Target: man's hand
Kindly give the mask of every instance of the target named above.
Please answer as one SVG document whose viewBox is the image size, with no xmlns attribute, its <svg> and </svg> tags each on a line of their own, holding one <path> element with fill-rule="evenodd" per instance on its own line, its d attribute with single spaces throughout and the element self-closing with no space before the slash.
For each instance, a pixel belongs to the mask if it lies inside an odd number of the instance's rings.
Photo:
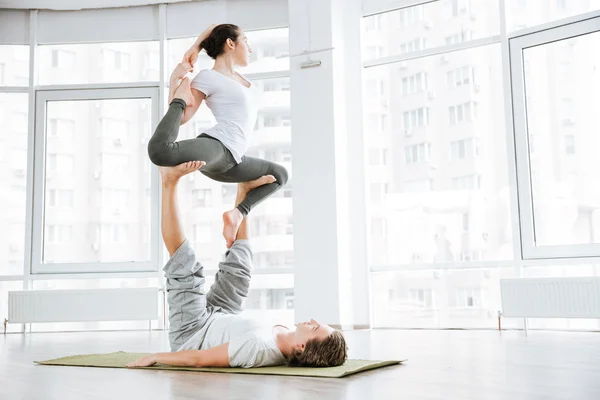
<svg viewBox="0 0 600 400">
<path fill-rule="evenodd" d="M 155 364 L 156 360 L 155 361 L 156 355 L 152 354 L 147 356 L 139 358 L 139 359 L 133 362 L 130 362 L 125 365 L 128 367 L 149 367 Z"/>
</svg>

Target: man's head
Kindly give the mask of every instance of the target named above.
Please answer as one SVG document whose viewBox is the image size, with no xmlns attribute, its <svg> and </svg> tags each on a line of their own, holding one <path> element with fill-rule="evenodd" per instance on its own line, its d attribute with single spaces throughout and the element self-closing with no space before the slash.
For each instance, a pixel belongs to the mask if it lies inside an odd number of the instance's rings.
<svg viewBox="0 0 600 400">
<path fill-rule="evenodd" d="M 250 54 L 252 51 L 248 44 L 246 36 L 242 29 L 235 25 L 231 24 L 222 24 L 215 27 L 207 38 L 202 41 L 201 46 L 211 58 L 216 59 L 221 56 L 232 56 L 235 64 L 243 67 L 248 65 L 250 60 Z"/>
<path fill-rule="evenodd" d="M 299 323 L 294 334 L 294 343 L 292 351 L 287 360 L 288 366 L 309 367 L 329 367 L 342 365 L 347 358 L 347 346 L 343 334 L 339 331 L 327 325 L 322 325 L 312 319 L 308 322 Z"/>
</svg>

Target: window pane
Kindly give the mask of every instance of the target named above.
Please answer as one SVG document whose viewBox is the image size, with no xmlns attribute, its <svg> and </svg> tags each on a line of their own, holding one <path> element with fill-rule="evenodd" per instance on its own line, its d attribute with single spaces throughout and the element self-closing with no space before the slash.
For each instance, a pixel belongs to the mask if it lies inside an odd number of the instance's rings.
<svg viewBox="0 0 600 400">
<path fill-rule="evenodd" d="M 250 58 L 250 64 L 246 67 L 240 69 L 241 73 L 246 74 L 263 72 L 282 71 L 289 69 L 289 28 L 280 28 L 278 29 L 271 29 L 245 32 L 248 39 L 248 43 L 252 51 Z M 170 73 L 182 59 L 184 55 L 197 38 L 193 38 L 173 39 L 168 41 L 168 73 Z M 198 60 L 194 70 L 194 75 L 201 70 L 213 67 L 214 61 L 207 55 L 205 51 L 201 51 Z"/>
<path fill-rule="evenodd" d="M 385 216 L 388 236 L 371 240 L 372 264 L 409 264 L 415 262 L 450 262 L 476 260 L 499 260 L 512 259 L 512 239 L 508 190 L 507 162 L 501 81 L 500 45 L 483 47 L 408 61 L 405 69 L 399 69 L 393 64 L 365 69 L 365 79 L 380 79 L 389 87 L 401 87 L 403 78 L 420 73 L 428 74 L 429 89 L 437 94 L 433 97 L 405 98 L 401 93 L 392 91 L 389 109 L 379 105 L 379 112 L 388 115 L 391 127 L 388 134 L 375 137 L 367 135 L 368 147 L 385 145 L 390 150 L 390 161 L 383 174 L 380 167 L 369 167 L 369 184 L 385 179 L 390 189 L 381 202 L 372 202 L 370 211 L 373 216 Z M 466 64 L 481 71 L 478 84 L 467 83 L 459 90 L 447 85 L 448 72 L 457 70 Z M 470 232 L 462 232 L 462 216 L 465 212 L 470 214 Z M 365 96 L 365 102 L 372 108 L 382 103 L 379 98 Z M 416 190 L 414 182 L 428 182 L 429 191 Z M 460 148 L 455 146 L 455 158 L 452 157 L 452 142 L 464 141 Z M 421 121 L 419 117 L 424 108 L 428 118 Z M 406 133 L 407 117 L 413 129 Z M 475 158 L 474 143 L 481 143 Z M 474 103 L 478 103 L 478 113 L 474 113 Z M 449 121 L 448 112 L 455 117 Z M 447 62 L 440 63 L 442 56 Z"/>
<path fill-rule="evenodd" d="M 0 275 L 7 274 L 22 274 L 24 270 L 26 203 L 27 169 L 28 133 L 28 94 L 16 94 L 0 93 L 0 155 L 0 187 L 2 191 L 0 198 L 0 257 Z"/>
<path fill-rule="evenodd" d="M 506 15 L 507 31 L 512 31 L 534 26 L 554 21 L 584 13 L 598 9 L 598 0 L 546 0 L 542 1 L 536 0 L 506 0 Z"/>
<path fill-rule="evenodd" d="M 285 167 L 288 171 L 290 178 L 285 188 L 279 191 L 255 208 L 248 217 L 248 221 L 253 242 L 255 268 L 270 268 L 293 267 L 293 234 L 291 189 L 292 185 L 291 156 L 291 131 L 289 77 L 264 80 L 257 80 L 253 82 L 261 91 L 260 107 L 255 128 L 247 155 L 273 161 Z M 222 259 L 225 248 L 222 233 L 222 213 L 234 207 L 236 186 L 213 181 L 200 174 L 193 173 L 184 177 L 179 186 L 179 198 L 186 234 L 190 237 L 196 233 L 195 248 L 207 268 L 215 268 Z M 178 140 L 194 138 L 215 123 L 210 110 L 201 108 L 198 113 L 192 120 L 181 127 Z"/>
<path fill-rule="evenodd" d="M 66 84 L 101 83 L 152 81 L 159 81 L 159 44 L 156 40 L 147 42 L 102 43 L 92 44 L 46 45 L 39 46 L 39 58 L 40 62 L 39 75 L 39 83 L 43 85 Z"/>
<path fill-rule="evenodd" d="M 499 268 L 435 270 L 372 273 L 373 317 L 375 327 L 411 328 L 498 328 L 497 312 L 501 310 L 500 279 L 513 278 L 513 268 L 497 267 Z M 515 319 L 503 319 L 502 324 L 503 328 L 515 328 L 519 322 Z"/>
<path fill-rule="evenodd" d="M 371 16 L 363 18 L 363 58 L 366 60 L 383 57 L 410 53 L 436 47 L 459 43 L 499 34 L 498 0 L 475 1 L 469 0 L 441 0 Z M 377 52 L 369 51 L 376 45 L 382 48 Z M 373 25 L 372 19 L 381 20 L 381 24 Z"/>
<path fill-rule="evenodd" d="M 534 220 L 535 244 L 539 246 L 600 243 L 600 161 L 596 150 L 600 144 L 597 133 L 600 122 L 598 107 L 600 103 L 600 81 L 597 71 L 600 66 L 599 59 L 588 56 L 595 53 L 600 43 L 600 32 L 524 49 L 527 122 L 529 135 L 536 137 L 536 145 L 534 149 L 529 148 Z"/>
<path fill-rule="evenodd" d="M 47 114 L 44 239 L 43 262 L 50 263 L 139 261 L 149 260 L 150 255 L 150 162 L 147 155 L 147 143 L 151 120 L 151 99 L 119 99 L 117 100 L 57 101 L 48 102 Z M 52 127 L 52 120 L 61 122 Z"/>
<path fill-rule="evenodd" d="M 0 86 L 29 86 L 29 46 L 19 45 L 0 45 Z"/>
</svg>

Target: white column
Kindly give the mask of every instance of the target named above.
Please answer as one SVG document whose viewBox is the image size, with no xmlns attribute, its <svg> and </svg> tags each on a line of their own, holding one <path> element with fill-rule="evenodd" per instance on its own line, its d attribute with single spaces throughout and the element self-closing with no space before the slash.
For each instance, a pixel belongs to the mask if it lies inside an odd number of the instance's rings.
<svg viewBox="0 0 600 400">
<path fill-rule="evenodd" d="M 369 325 L 369 306 L 366 240 L 367 225 L 365 218 L 364 150 L 362 142 L 360 34 L 361 7 L 359 0 L 290 0 L 290 64 L 294 187 L 293 204 L 294 209 L 295 287 L 295 320 L 300 321 L 314 318 L 319 322 L 344 326 Z M 320 66 L 302 69 L 302 65 L 310 59 L 321 62 Z M 325 50 L 308 56 L 294 56 L 300 52 Z"/>
</svg>

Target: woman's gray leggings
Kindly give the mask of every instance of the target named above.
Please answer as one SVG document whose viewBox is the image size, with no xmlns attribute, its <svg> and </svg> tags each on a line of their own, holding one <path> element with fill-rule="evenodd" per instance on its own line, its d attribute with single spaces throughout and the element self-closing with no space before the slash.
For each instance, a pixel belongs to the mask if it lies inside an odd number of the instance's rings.
<svg viewBox="0 0 600 400">
<path fill-rule="evenodd" d="M 238 164 L 231 153 L 219 140 L 203 134 L 194 139 L 176 141 L 179 131 L 180 121 L 187 103 L 177 98 L 172 101 L 166 114 L 160 122 L 148 144 L 148 153 L 151 161 L 158 166 L 173 166 L 190 161 L 205 161 L 206 165 L 199 170 L 202 174 L 216 181 L 230 183 L 245 182 L 257 179 L 264 175 L 273 175 L 277 181 L 251 190 L 243 201 L 237 207 L 245 217 L 251 209 L 286 184 L 288 177 L 287 170 L 282 166 L 272 162 L 252 157 L 242 156 L 242 162 Z"/>
</svg>

